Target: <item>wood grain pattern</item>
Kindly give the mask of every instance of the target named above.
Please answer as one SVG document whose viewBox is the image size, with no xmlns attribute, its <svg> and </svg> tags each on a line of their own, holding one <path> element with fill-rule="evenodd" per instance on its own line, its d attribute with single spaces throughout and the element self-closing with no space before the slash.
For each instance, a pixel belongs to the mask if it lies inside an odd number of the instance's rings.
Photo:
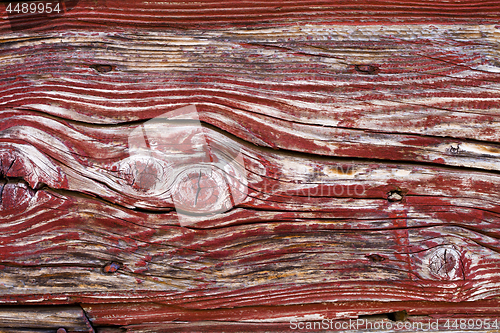
<svg viewBox="0 0 500 333">
<path fill-rule="evenodd" d="M 434 1 L 423 0 L 419 1 L 400 0 L 396 1 L 380 1 L 360 0 L 347 2 L 342 0 L 328 1 L 324 0 L 304 1 L 300 0 L 288 1 L 195 1 L 175 2 L 126 0 L 119 3 L 105 0 L 71 0 L 63 2 L 62 11 L 58 13 L 35 15 L 24 15 L 2 11 L 4 21 L 0 29 L 4 31 L 41 30 L 91 29 L 100 30 L 135 29 L 139 28 L 152 30 L 173 29 L 206 29 L 244 27 L 253 29 L 280 26 L 290 26 L 325 23 L 329 24 L 358 25 L 381 24 L 393 25 L 398 24 L 465 24 L 469 23 L 498 24 L 499 12 L 499 3 L 490 0 Z"/>
<path fill-rule="evenodd" d="M 56 306 L 42 307 L 26 306 L 20 307 L 18 306 L 0 307 L 0 330 L 3 332 L 36 332 L 66 332 L 86 332 L 93 333 L 95 332 L 81 307 L 73 306 Z"/>
<path fill-rule="evenodd" d="M 0 51 L 0 303 L 39 306 L 80 304 L 92 323 L 103 332 L 219 331 L 238 332 L 261 330 L 284 332 L 290 330 L 290 320 L 359 319 L 366 315 L 380 315 L 389 323 L 387 314 L 405 310 L 410 322 L 424 321 L 431 315 L 441 318 L 497 318 L 500 298 L 500 166 L 499 95 L 500 82 L 498 4 L 490 1 L 432 2 L 301 2 L 187 2 L 179 3 L 126 1 L 118 5 L 103 1 L 81 1 L 67 2 L 61 16 L 35 18 L 2 14 Z M 183 123 L 183 133 L 172 130 L 173 122 L 159 122 L 157 118 L 185 107 L 196 110 L 201 126 Z M 138 153 L 136 135 L 148 131 L 144 138 L 159 138 L 147 155 Z M 219 180 L 229 181 L 230 189 L 203 197 L 199 192 Z M 192 172 L 197 177 L 197 194 L 173 181 Z M 204 167 L 215 161 L 233 161 L 201 174 L 199 156 Z M 194 218 L 184 212 L 205 200 Z"/>
</svg>

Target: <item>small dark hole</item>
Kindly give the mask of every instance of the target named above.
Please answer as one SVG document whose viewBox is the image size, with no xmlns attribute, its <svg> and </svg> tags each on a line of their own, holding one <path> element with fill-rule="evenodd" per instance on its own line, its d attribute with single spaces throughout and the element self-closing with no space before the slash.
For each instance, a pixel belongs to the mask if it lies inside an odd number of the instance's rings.
<svg viewBox="0 0 500 333">
<path fill-rule="evenodd" d="M 362 74 L 366 74 L 373 75 L 378 74 L 379 70 L 379 67 L 372 65 L 355 65 L 355 67 L 356 71 Z"/>
<path fill-rule="evenodd" d="M 387 200 L 391 201 L 392 202 L 397 201 L 401 201 L 402 200 L 404 195 L 403 195 L 402 191 L 398 190 L 394 190 L 387 193 Z"/>
<path fill-rule="evenodd" d="M 113 66 L 104 64 L 97 64 L 99 65 L 95 65 L 89 66 L 94 69 L 98 72 L 101 73 L 105 73 L 109 72 L 113 70 Z"/>
<path fill-rule="evenodd" d="M 403 311 L 399 311 L 390 313 L 387 314 L 388 319 L 392 321 L 404 321 L 406 320 L 408 316 L 406 311 L 405 310 L 401 310 Z"/>
<path fill-rule="evenodd" d="M 383 257 L 377 254 L 371 254 L 366 256 L 367 258 L 374 262 L 380 262 L 385 260 L 386 258 Z"/>
</svg>

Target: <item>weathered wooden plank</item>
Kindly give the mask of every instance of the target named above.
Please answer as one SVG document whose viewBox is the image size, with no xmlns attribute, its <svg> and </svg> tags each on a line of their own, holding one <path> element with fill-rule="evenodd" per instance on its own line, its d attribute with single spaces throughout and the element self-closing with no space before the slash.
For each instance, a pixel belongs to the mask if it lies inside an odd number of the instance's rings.
<svg viewBox="0 0 500 333">
<path fill-rule="evenodd" d="M 94 330 L 81 307 L 75 306 L 47 306 L 43 307 L 27 306 L 11 306 L 7 307 L 0 307 L 0 330 L 4 332 L 54 332 L 57 330 L 58 333 L 71 332 L 86 332 L 93 333 Z"/>
<path fill-rule="evenodd" d="M 406 322 L 423 322 L 428 316 L 482 319 L 498 317 L 499 280 L 499 122 L 498 3 L 485 1 L 435 2 L 323 2 L 149 2 L 128 1 L 118 5 L 99 0 L 65 2 L 63 14 L 51 16 L 1 15 L 0 58 L 0 270 L 0 304 L 82 304 L 92 323 L 104 331 L 122 330 L 139 332 L 184 331 L 240 332 L 259 329 L 287 331 L 291 320 L 344 320 L 405 310 L 409 315 Z M 157 119 L 184 106 L 197 116 L 177 123 Z M 16 326 L 15 330 L 46 329 L 36 321 L 30 327 Z M 22 312 L 10 315 L 19 322 Z"/>
<path fill-rule="evenodd" d="M 0 139 L 3 149 L 1 162 L 3 174 L 11 178 L 22 178 L 35 190 L 45 183 L 50 187 L 91 194 L 128 207 L 136 207 L 167 211 L 174 207 L 171 196 L 175 194 L 175 184 L 168 181 L 172 171 L 186 164 L 185 154 L 176 153 L 175 149 L 187 143 L 181 143 L 174 137 L 161 137 L 169 143 L 155 150 L 163 155 L 144 157 L 165 169 L 156 181 L 165 187 L 157 193 L 147 183 L 141 184 L 135 174 L 128 174 L 126 170 L 135 168 L 142 155 L 130 155 L 127 151 L 129 137 L 138 126 L 116 126 L 96 129 L 89 126 L 70 124 L 31 114 L 17 115 L 13 112 L 15 116 L 7 117 L 2 121 L 3 129 Z M 435 167 L 424 164 L 398 164 L 376 163 L 367 159 L 361 160 L 321 159 L 306 155 L 295 155 L 256 148 L 209 128 L 200 128 L 190 127 L 205 138 L 209 147 L 215 150 L 210 156 L 216 158 L 222 154 L 232 154 L 241 153 L 241 165 L 250 193 L 240 201 L 246 207 L 296 210 L 293 203 L 300 203 L 306 207 L 324 209 L 332 203 L 328 197 L 348 198 L 387 198 L 387 192 L 399 189 L 410 195 L 427 195 L 460 196 L 472 199 L 483 199 L 486 194 L 491 202 L 497 202 L 498 190 L 498 175 L 494 173 Z M 169 129 L 168 125 L 154 125 L 150 130 L 153 136 Z M 21 201 L 4 202 L 4 210 L 8 210 L 10 205 L 17 207 Z M 13 185 L 6 185 L 4 190 L 9 190 Z M 476 164 L 484 159 L 478 156 Z M 31 196 L 35 193 L 29 191 L 25 193 Z M 175 162 L 166 161 L 175 157 Z"/>
<path fill-rule="evenodd" d="M 324 26 L 293 32 L 278 28 L 272 35 L 242 30 L 230 32 L 188 33 L 179 40 L 174 33 L 157 33 L 138 36 L 112 33 L 103 36 L 89 33 L 67 33 L 65 37 L 53 34 L 37 41 L 10 37 L 4 42 L 12 41 L 4 59 L 11 73 L 22 71 L 29 60 L 34 74 L 25 73 L 0 96 L 0 103 L 5 107 L 29 109 L 92 123 L 111 123 L 148 119 L 187 104 L 197 105 L 201 120 L 258 145 L 332 156 L 418 161 L 497 170 L 498 140 L 498 86 L 499 68 L 496 64 L 498 29 L 492 26 L 454 26 L 449 28 L 424 26 L 369 29 Z M 23 45 L 29 45 L 42 54 L 53 53 L 50 60 L 37 57 L 21 61 L 17 55 L 23 51 Z M 94 69 L 96 63 L 108 64 L 113 71 L 101 73 Z M 377 68 L 374 76 L 360 70 L 360 65 Z M 282 59 L 287 59 L 287 67 L 276 67 Z"/>
<path fill-rule="evenodd" d="M 438 320 L 438 329 L 429 329 L 429 331 L 449 330 L 453 331 L 453 326 L 444 327 L 447 319 L 454 320 L 458 318 L 463 320 L 474 319 L 482 319 L 483 323 L 471 325 L 471 328 L 477 328 L 481 325 L 483 330 L 487 327 L 483 324 L 487 318 L 494 325 L 494 321 L 498 316 L 498 301 L 482 301 L 480 302 L 450 303 L 416 302 L 363 302 L 360 310 L 360 302 L 319 303 L 313 304 L 289 305 L 278 307 L 263 306 L 235 308 L 220 308 L 215 310 L 195 311 L 188 311 L 162 304 L 141 304 L 137 305 L 125 304 L 91 305 L 83 305 L 90 317 L 95 323 L 110 324 L 118 320 L 132 331 L 144 329 L 161 329 L 177 327 L 181 332 L 184 327 L 196 330 L 193 326 L 201 324 L 198 329 L 205 329 L 209 331 L 216 331 L 222 328 L 230 332 L 239 329 L 245 330 L 243 322 L 248 324 L 248 329 L 257 324 L 262 324 L 264 329 L 268 327 L 272 331 L 281 332 L 298 331 L 298 329 L 290 329 L 293 322 L 321 322 L 325 319 L 340 322 L 361 320 L 365 322 L 391 322 L 395 326 L 400 322 L 421 323 Z M 497 327 L 489 327 L 494 331 L 498 331 L 498 320 Z M 360 324 L 359 331 L 363 331 L 364 327 Z M 190 321 L 196 321 L 195 325 L 190 325 Z M 461 331 L 468 331 L 463 326 Z M 413 332 L 418 331 L 415 325 Z M 216 324 L 209 321 L 219 321 Z M 210 330 L 210 324 L 215 326 Z M 338 329 L 330 331 L 343 331 Z M 151 324 L 142 324 L 146 322 Z"/>
<path fill-rule="evenodd" d="M 8 13 L 2 9 L 3 20 L 0 31 L 41 30 L 94 29 L 98 30 L 124 28 L 132 29 L 143 28 L 154 30 L 177 28 L 182 29 L 202 28 L 206 29 L 239 27 L 264 28 L 279 26 L 291 26 L 322 23 L 351 25 L 427 23 L 431 24 L 470 23 L 498 23 L 499 13 L 499 6 L 496 1 L 482 0 L 452 1 L 410 1 L 406 0 L 392 1 L 358 1 L 354 2 L 317 0 L 313 1 L 247 1 L 243 2 L 229 1 L 190 1 L 180 2 L 127 0 L 116 3 L 104 0 L 61 1 L 61 13 L 24 14 Z"/>
<path fill-rule="evenodd" d="M 358 206 L 352 199 L 342 200 L 324 211 L 257 211 L 241 209 L 210 218 L 203 225 L 206 229 L 180 227 L 173 213 L 151 215 L 106 205 L 97 200 L 39 189 L 32 202 L 42 203 L 41 207 L 30 207 L 21 218 L 13 216 L 5 220 L 2 230 L 2 301 L 7 302 L 13 298 L 20 302 L 104 302 L 125 300 L 146 301 L 151 297 L 184 307 L 198 309 L 245 306 L 255 303 L 273 305 L 315 302 L 376 299 L 393 300 L 470 301 L 498 297 L 498 213 L 477 208 L 460 208 L 459 199 L 407 197 L 405 205 L 380 199 L 366 200 Z M 106 272 L 105 267 L 115 261 L 119 269 L 112 274 Z M 480 200 L 473 203 L 477 207 Z"/>
<path fill-rule="evenodd" d="M 336 332 L 340 331 L 371 332 L 383 330 L 387 332 L 403 332 L 412 333 L 418 331 L 431 331 L 435 333 L 445 333 L 480 332 L 484 330 L 485 325 L 481 324 L 489 320 L 482 317 L 475 317 L 469 316 L 463 317 L 462 328 L 455 329 L 451 326 L 455 324 L 455 318 L 451 319 L 446 325 L 447 320 L 440 320 L 423 316 L 411 316 L 404 322 L 393 322 L 387 318 L 383 319 L 371 319 L 347 320 L 307 321 L 287 323 L 256 323 L 250 322 L 244 323 L 207 321 L 194 323 L 156 323 L 129 325 L 125 326 L 126 332 L 156 332 L 188 332 L 192 333 L 215 332 L 228 332 L 249 333 L 258 331 L 273 332 L 297 332 L 298 330 L 309 331 L 313 330 L 317 331 Z M 111 328 L 107 328 L 99 331 L 103 333 L 116 333 L 117 331 Z M 460 327 L 460 321 L 457 321 L 455 327 Z M 468 326 L 467 321 L 475 323 Z"/>
</svg>

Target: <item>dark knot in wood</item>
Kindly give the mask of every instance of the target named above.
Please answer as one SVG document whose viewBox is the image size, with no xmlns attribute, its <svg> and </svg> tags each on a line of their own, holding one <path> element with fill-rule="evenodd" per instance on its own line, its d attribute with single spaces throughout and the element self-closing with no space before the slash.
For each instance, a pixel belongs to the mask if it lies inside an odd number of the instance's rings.
<svg viewBox="0 0 500 333">
<path fill-rule="evenodd" d="M 383 257 L 377 254 L 371 254 L 366 256 L 367 258 L 374 262 L 380 262 L 385 260 L 386 258 Z"/>
<path fill-rule="evenodd" d="M 363 74 L 374 75 L 378 74 L 380 68 L 374 65 L 355 65 L 355 70 L 359 73 Z"/>
<path fill-rule="evenodd" d="M 104 73 L 111 72 L 114 68 L 114 66 L 106 64 L 98 64 L 89 66 L 95 70 L 100 73 Z"/>
</svg>

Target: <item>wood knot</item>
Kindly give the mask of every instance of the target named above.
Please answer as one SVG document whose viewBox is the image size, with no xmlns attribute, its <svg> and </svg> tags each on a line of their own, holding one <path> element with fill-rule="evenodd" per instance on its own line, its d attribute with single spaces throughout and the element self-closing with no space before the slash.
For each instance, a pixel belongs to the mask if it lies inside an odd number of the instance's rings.
<svg viewBox="0 0 500 333">
<path fill-rule="evenodd" d="M 108 264 L 103 268 L 103 271 L 106 273 L 114 273 L 120 269 L 120 264 L 115 262 L 112 262 Z"/>
<path fill-rule="evenodd" d="M 115 168 L 119 168 L 118 175 L 120 180 L 119 182 L 130 187 L 134 190 L 140 193 L 152 195 L 156 195 L 162 193 L 168 185 L 167 183 L 172 173 L 172 168 L 165 162 L 156 158 L 146 155 L 134 155 L 120 162 L 120 166 L 115 166 Z"/>
<path fill-rule="evenodd" d="M 460 263 L 461 261 L 461 256 L 459 252 L 453 248 L 449 247 L 441 247 L 434 250 L 432 254 L 429 257 L 428 262 L 429 270 L 432 275 L 440 280 L 453 280 L 459 277 L 459 271 L 461 271 Z"/>
<path fill-rule="evenodd" d="M 374 75 L 378 74 L 379 70 L 379 67 L 374 65 L 355 65 L 355 70 L 359 73 L 363 74 Z"/>
<path fill-rule="evenodd" d="M 6 182 L 3 178 L 0 182 L 0 211 L 5 213 L 8 211 L 17 211 L 21 212 L 29 206 L 31 200 L 35 194 L 34 190 L 30 188 L 29 184 L 28 184 L 23 181 Z"/>
<path fill-rule="evenodd" d="M 94 65 L 89 66 L 98 72 L 101 73 L 106 73 L 112 71 L 114 68 L 114 66 L 106 64 L 97 64 L 95 65 Z"/>
<path fill-rule="evenodd" d="M 218 168 L 212 165 L 200 165 L 187 168 L 178 175 L 173 186 L 172 197 L 176 210 L 189 214 L 194 214 L 213 213 L 226 211 L 233 206 L 230 193 L 224 172 Z"/>
</svg>

